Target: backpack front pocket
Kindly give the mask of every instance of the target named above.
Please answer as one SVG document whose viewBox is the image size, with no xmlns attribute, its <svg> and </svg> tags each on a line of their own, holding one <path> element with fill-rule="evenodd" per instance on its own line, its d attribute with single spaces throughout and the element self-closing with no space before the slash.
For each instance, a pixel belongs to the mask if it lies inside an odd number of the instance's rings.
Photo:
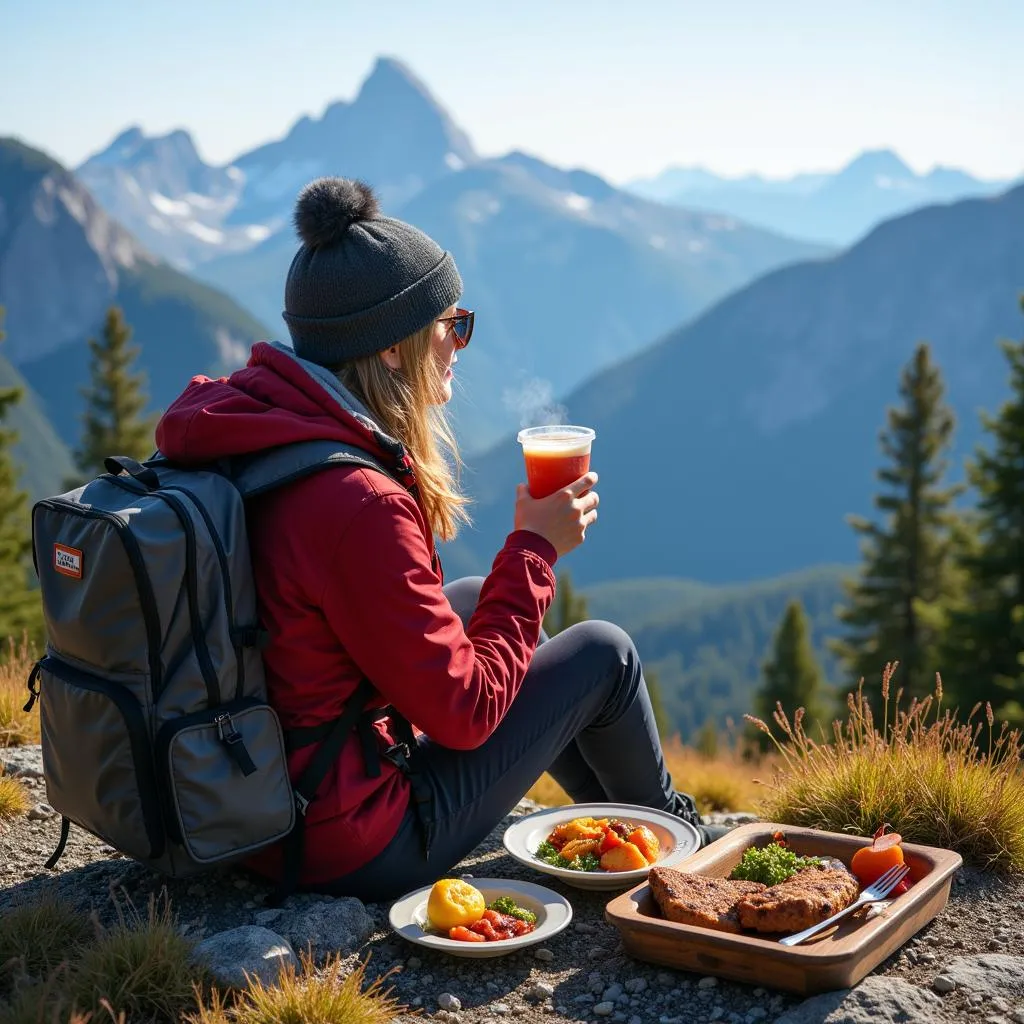
<svg viewBox="0 0 1024 1024">
<path fill-rule="evenodd" d="M 156 859 L 164 853 L 165 838 L 147 725 L 141 703 L 125 686 L 93 675 L 47 654 L 38 665 L 42 751 L 48 799 L 55 810 L 119 850 L 138 859 Z"/>
<path fill-rule="evenodd" d="M 158 732 L 156 744 L 157 763 L 167 798 L 168 818 L 174 840 L 184 846 L 191 858 L 202 865 L 235 860 L 286 836 L 295 824 L 295 807 L 279 718 L 268 705 L 253 699 L 241 699 L 168 721 Z"/>
</svg>

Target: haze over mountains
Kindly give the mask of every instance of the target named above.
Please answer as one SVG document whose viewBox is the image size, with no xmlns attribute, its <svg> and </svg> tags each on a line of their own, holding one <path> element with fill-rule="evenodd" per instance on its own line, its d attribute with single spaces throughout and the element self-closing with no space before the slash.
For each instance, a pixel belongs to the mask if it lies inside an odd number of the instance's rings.
<svg viewBox="0 0 1024 1024">
<path fill-rule="evenodd" d="M 218 372 L 244 363 L 251 343 L 267 332 L 258 322 L 226 297 L 178 273 L 145 250 L 125 229 L 106 215 L 76 178 L 49 157 L 14 140 L 0 138 L 0 304 L 6 311 L 3 357 L 14 366 L 1 374 L 12 379 L 13 370 L 30 385 L 36 396 L 13 415 L 26 456 L 27 481 L 33 494 L 58 490 L 70 471 L 66 447 L 77 444 L 84 403 L 79 388 L 87 381 L 88 337 L 97 333 L 110 303 L 121 304 L 142 348 L 138 366 L 146 372 L 153 406 L 164 407 L 195 372 Z M 46 426 L 32 418 L 36 407 L 46 415 Z"/>
<path fill-rule="evenodd" d="M 734 216 L 755 225 L 825 244 L 850 245 L 883 220 L 927 205 L 1001 193 L 1011 186 L 1012 181 L 980 180 L 956 168 L 938 167 L 925 174 L 917 174 L 891 150 L 866 151 L 835 173 L 806 173 L 783 179 L 770 179 L 756 174 L 730 179 L 700 168 L 670 167 L 653 178 L 633 180 L 626 188 L 657 201 Z"/>
<path fill-rule="evenodd" d="M 896 402 L 899 371 L 919 340 L 928 340 L 948 382 L 948 398 L 958 414 L 956 462 L 980 440 L 979 408 L 995 409 L 1006 393 L 1007 366 L 996 340 L 1024 332 L 1018 301 L 1024 282 L 1024 185 L 1001 196 L 926 208 L 881 225 L 858 245 L 831 259 L 807 262 L 768 273 L 639 355 L 595 376 L 564 400 L 568 419 L 597 429 L 593 463 L 601 474 L 601 521 L 569 562 L 578 582 L 653 576 L 686 576 L 714 583 L 750 580 L 827 562 L 853 562 L 859 557 L 854 535 L 843 519 L 850 513 L 868 514 L 880 457 L 877 440 L 887 406 Z M 478 498 L 476 528 L 453 554 L 460 571 L 485 566 L 511 516 L 513 487 L 523 477 L 519 447 L 509 439 L 475 461 L 469 487 Z"/>
<path fill-rule="evenodd" d="M 380 59 L 352 102 L 333 102 L 319 119 L 301 118 L 284 138 L 242 155 L 226 168 L 207 168 L 184 132 L 149 140 L 133 129 L 83 164 L 78 173 L 106 207 L 159 254 L 230 295 L 280 336 L 283 284 L 297 243 L 289 220 L 299 187 L 320 174 L 340 174 L 372 181 L 385 211 L 417 224 L 454 253 L 466 284 L 466 302 L 480 310 L 474 354 L 460 365 L 461 389 L 454 406 L 460 438 L 467 450 L 483 448 L 595 371 L 628 355 L 767 269 L 827 252 L 823 247 L 751 228 L 733 218 L 668 208 L 617 190 L 595 174 L 561 170 L 518 152 L 486 161 L 417 77 L 398 61 Z"/>
</svg>

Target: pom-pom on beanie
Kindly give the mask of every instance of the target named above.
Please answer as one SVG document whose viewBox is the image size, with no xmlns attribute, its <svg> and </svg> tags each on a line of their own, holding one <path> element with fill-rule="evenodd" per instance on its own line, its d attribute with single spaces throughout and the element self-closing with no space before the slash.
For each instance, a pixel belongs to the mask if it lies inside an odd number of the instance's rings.
<svg viewBox="0 0 1024 1024">
<path fill-rule="evenodd" d="M 296 355 L 327 367 L 385 350 L 424 327 L 458 301 L 464 287 L 453 258 L 424 233 L 403 221 L 382 216 L 373 190 L 366 183 L 337 177 L 315 179 L 300 191 L 293 219 L 301 244 L 292 261 L 286 282 L 284 317 Z"/>
</svg>

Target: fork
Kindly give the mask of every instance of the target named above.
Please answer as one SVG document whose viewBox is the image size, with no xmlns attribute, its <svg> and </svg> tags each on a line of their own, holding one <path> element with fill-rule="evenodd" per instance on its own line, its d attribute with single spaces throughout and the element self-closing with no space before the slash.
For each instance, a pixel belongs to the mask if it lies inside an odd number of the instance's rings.
<svg viewBox="0 0 1024 1024">
<path fill-rule="evenodd" d="M 904 863 L 891 868 L 861 892 L 853 903 L 825 920 L 802 931 L 780 939 L 780 943 L 787 946 L 795 946 L 812 937 L 861 906 L 885 900 L 896 886 L 909 874 L 909 868 Z"/>
</svg>

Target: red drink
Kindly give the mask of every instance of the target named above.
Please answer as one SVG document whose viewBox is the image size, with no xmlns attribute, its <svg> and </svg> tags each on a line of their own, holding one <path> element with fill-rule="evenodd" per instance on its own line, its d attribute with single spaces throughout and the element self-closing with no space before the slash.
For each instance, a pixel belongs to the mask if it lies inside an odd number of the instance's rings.
<svg viewBox="0 0 1024 1024">
<path fill-rule="evenodd" d="M 529 492 L 534 499 L 544 497 L 567 486 L 589 471 L 592 440 L 596 434 L 589 428 L 569 426 L 534 427 L 521 431 L 517 439 L 523 445 Z"/>
</svg>

